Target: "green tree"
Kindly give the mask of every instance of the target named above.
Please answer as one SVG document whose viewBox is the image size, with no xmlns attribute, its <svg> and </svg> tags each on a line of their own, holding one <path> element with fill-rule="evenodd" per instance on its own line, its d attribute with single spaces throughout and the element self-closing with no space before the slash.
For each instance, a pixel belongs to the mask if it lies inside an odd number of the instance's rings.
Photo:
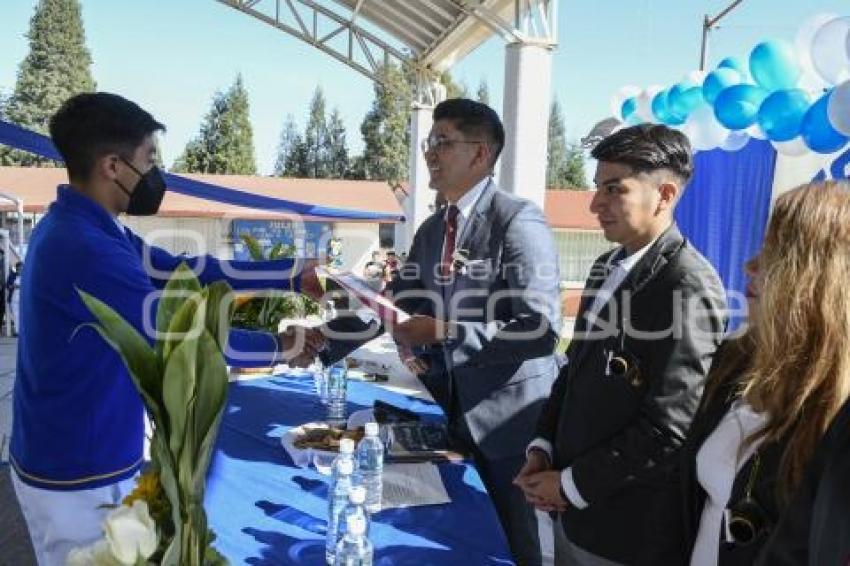
<svg viewBox="0 0 850 566">
<path fill-rule="evenodd" d="M 330 178 L 343 178 L 348 176 L 350 166 L 346 141 L 346 129 L 338 109 L 334 109 L 329 119 L 327 127 L 327 167 L 328 173 Z"/>
<path fill-rule="evenodd" d="M 199 135 L 188 143 L 183 153 L 174 164 L 175 171 L 202 173 L 252 175 L 256 173 L 256 165 L 254 155 L 253 136 L 249 113 L 249 98 L 240 74 L 228 91 L 216 93 L 211 109 L 204 119 Z"/>
<path fill-rule="evenodd" d="M 310 104 L 309 116 L 304 137 L 307 153 L 307 176 L 311 178 L 326 178 L 328 174 L 328 160 L 327 156 L 328 138 L 327 125 L 325 113 L 326 103 L 321 87 L 317 87 Z"/>
<path fill-rule="evenodd" d="M 573 188 L 586 188 L 586 181 L 584 171 L 583 155 L 580 147 L 567 143 L 566 134 L 563 116 L 558 102 L 556 98 L 551 102 L 548 129 L 547 162 L 547 187 L 556 189 Z"/>
<path fill-rule="evenodd" d="M 286 117 L 279 141 L 277 156 L 274 171 L 275 176 L 287 176 L 287 166 L 290 161 L 290 157 L 293 153 L 297 144 L 301 142 L 301 137 L 297 130 L 297 126 L 292 115 L 289 113 Z"/>
<path fill-rule="evenodd" d="M 449 71 L 444 71 L 440 77 L 440 81 L 446 88 L 446 99 L 459 98 L 468 98 L 469 96 L 468 89 L 465 83 L 461 82 L 460 84 L 456 83 L 451 75 Z"/>
<path fill-rule="evenodd" d="M 490 96 L 488 82 L 483 78 L 479 84 L 477 92 L 477 100 L 480 102 L 489 106 L 490 104 Z"/>
<path fill-rule="evenodd" d="M 407 179 L 409 164 L 409 143 L 410 138 L 409 125 L 411 111 L 412 87 L 409 74 L 391 64 L 383 67 L 380 71 L 383 81 L 374 85 L 375 96 L 371 108 L 360 125 L 364 143 L 364 151 L 362 165 L 362 174 L 366 179 L 387 180 L 394 183 Z"/>
<path fill-rule="evenodd" d="M 95 91 L 96 86 L 91 73 L 91 56 L 86 46 L 85 35 L 79 0 L 40 0 L 31 19 L 27 37 L 29 41 L 29 52 L 20 65 L 14 91 L 4 110 L 5 119 L 22 126 L 43 133 L 47 133 L 48 121 L 64 101 L 76 94 Z M 47 162 L 28 153 L 4 149 L 0 155 L 0 164 L 15 165 L 29 165 Z"/>
<path fill-rule="evenodd" d="M 6 109 L 8 105 L 9 101 L 9 96 L 4 93 L 1 89 L 0 92 L 0 120 L 6 120 Z"/>
</svg>

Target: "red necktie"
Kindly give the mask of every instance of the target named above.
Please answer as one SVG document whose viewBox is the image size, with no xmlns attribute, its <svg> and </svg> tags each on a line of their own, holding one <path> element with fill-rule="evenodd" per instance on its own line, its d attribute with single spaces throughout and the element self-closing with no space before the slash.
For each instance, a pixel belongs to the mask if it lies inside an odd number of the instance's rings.
<svg viewBox="0 0 850 566">
<path fill-rule="evenodd" d="M 457 226 L 457 217 L 459 213 L 459 209 L 454 205 L 448 205 L 447 214 L 445 238 L 441 267 L 441 273 L 444 277 L 448 277 L 451 272 L 453 261 L 453 255 L 455 250 Z"/>
</svg>

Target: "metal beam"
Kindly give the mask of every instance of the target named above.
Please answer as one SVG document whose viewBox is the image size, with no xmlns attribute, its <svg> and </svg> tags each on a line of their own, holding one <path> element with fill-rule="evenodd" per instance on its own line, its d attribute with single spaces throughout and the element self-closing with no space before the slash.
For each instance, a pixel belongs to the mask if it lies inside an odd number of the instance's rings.
<svg viewBox="0 0 850 566">
<path fill-rule="evenodd" d="M 410 57 L 355 23 L 358 12 L 362 14 L 368 3 L 358 2 L 356 11 L 350 20 L 311 0 L 215 0 L 226 6 L 246 14 L 309 44 L 319 49 L 367 77 L 375 82 L 381 82 L 379 70 L 384 62 L 394 62 L 400 65 L 411 62 Z M 344 32 L 348 35 L 344 47 L 337 48 L 327 42 Z M 330 25 L 331 31 L 319 35 L 319 22 Z M 297 7 L 307 11 L 310 23 L 306 23 Z M 359 52 L 352 47 L 356 44 L 359 48 Z M 362 56 L 363 62 L 358 55 Z"/>
</svg>

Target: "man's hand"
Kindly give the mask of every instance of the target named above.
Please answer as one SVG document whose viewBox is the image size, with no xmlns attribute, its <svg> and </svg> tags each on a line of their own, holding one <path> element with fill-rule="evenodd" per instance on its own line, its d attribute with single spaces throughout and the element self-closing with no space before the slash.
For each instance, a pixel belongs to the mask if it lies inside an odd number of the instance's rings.
<svg viewBox="0 0 850 566">
<path fill-rule="evenodd" d="M 425 373 L 429 367 L 428 363 L 422 359 L 415 356 L 410 347 L 401 345 L 397 345 L 398 354 L 400 359 L 407 369 L 416 375 L 420 375 Z"/>
<path fill-rule="evenodd" d="M 528 452 L 527 461 L 513 481 L 514 484 L 524 490 L 525 483 L 528 477 L 551 468 L 551 463 L 548 454 L 542 449 L 533 447 Z"/>
<path fill-rule="evenodd" d="M 561 512 L 566 510 L 570 503 L 561 496 L 561 472 L 557 470 L 546 470 L 526 476 L 523 480 L 521 488 L 525 494 L 527 501 L 537 509 L 546 512 L 550 512 L 554 511 Z"/>
<path fill-rule="evenodd" d="M 283 359 L 289 364 L 298 367 L 306 367 L 310 365 L 318 353 L 326 344 L 325 338 L 319 329 L 295 325 L 291 325 L 278 335 Z"/>
<path fill-rule="evenodd" d="M 304 264 L 300 273 L 300 285 L 302 293 L 317 301 L 321 300 L 325 293 L 324 289 L 317 275 L 316 270 L 318 263 L 316 260 L 307 260 Z"/>
<path fill-rule="evenodd" d="M 425 315 L 413 315 L 410 319 L 402 323 L 395 324 L 390 330 L 395 341 L 399 344 L 407 347 L 418 346 L 442 342 L 445 338 L 445 329 L 446 323 Z"/>
</svg>

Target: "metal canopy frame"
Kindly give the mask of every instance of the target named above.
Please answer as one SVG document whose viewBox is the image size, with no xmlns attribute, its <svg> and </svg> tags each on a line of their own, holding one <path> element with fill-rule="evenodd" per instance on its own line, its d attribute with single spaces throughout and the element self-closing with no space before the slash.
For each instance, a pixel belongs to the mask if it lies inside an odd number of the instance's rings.
<svg viewBox="0 0 850 566">
<path fill-rule="evenodd" d="M 533 44 L 554 47 L 557 42 L 557 0 L 215 0 L 270 25 L 315 47 L 376 82 L 381 82 L 380 69 L 386 63 L 411 65 L 419 78 L 419 102 L 432 103 L 439 99 L 441 92 L 435 85 L 439 75 L 495 34 L 508 43 Z"/>
</svg>

